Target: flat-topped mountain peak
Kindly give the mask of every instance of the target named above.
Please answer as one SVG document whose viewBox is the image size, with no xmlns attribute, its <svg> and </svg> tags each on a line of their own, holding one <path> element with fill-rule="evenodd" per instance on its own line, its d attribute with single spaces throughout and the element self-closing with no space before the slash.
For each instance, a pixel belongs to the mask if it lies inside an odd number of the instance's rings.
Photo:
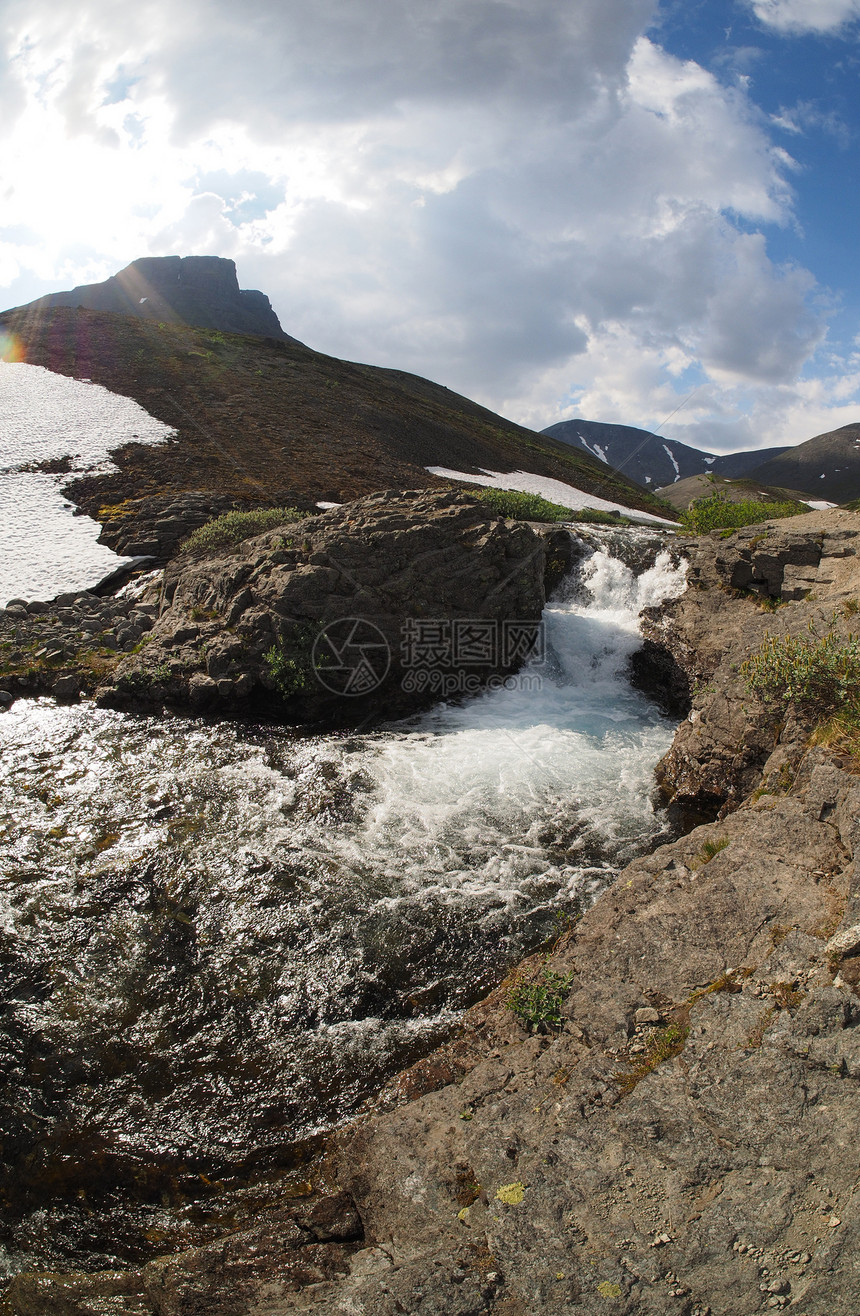
<svg viewBox="0 0 860 1316">
<path fill-rule="evenodd" d="M 240 289 L 234 260 L 215 256 L 166 256 L 139 258 L 103 282 L 77 286 L 71 290 L 48 294 L 17 310 L 66 307 L 123 314 L 157 322 L 180 323 L 227 332 L 266 336 L 292 342 L 297 342 L 284 332 L 267 296 L 261 291 Z"/>
</svg>

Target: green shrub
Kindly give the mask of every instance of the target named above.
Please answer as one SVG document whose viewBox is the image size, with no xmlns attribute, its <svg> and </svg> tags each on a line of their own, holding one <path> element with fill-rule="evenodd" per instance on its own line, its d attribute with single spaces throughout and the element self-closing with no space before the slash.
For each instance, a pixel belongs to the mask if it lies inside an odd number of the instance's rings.
<svg viewBox="0 0 860 1316">
<path fill-rule="evenodd" d="M 631 523 L 617 512 L 608 512 L 593 508 L 571 509 L 547 500 L 538 494 L 492 488 L 481 489 L 477 495 L 494 512 L 509 519 L 537 521 L 574 521 L 597 524 L 620 525 Z"/>
<path fill-rule="evenodd" d="M 830 631 L 823 638 L 767 635 L 761 646 L 742 664 L 741 669 L 749 688 L 767 703 L 786 709 L 791 703 L 803 714 L 815 713 L 819 718 L 856 704 L 860 695 L 860 640 L 852 634 L 842 637 Z"/>
<path fill-rule="evenodd" d="M 562 1029 L 563 1021 L 560 1011 L 573 979 L 573 974 L 562 975 L 545 967 L 540 978 L 530 982 L 517 980 L 508 995 L 507 1005 L 522 1025 L 530 1031 L 546 1032 L 552 1029 Z"/>
<path fill-rule="evenodd" d="M 283 639 L 264 654 L 266 668 L 279 694 L 286 699 L 302 694 L 314 685 L 313 647 L 317 636 L 316 628 L 309 625 L 295 625 L 287 641 Z"/>
<path fill-rule="evenodd" d="M 245 511 L 231 511 L 211 520 L 191 533 L 182 544 L 182 551 L 193 551 L 202 549 L 215 550 L 231 546 L 262 533 L 277 526 L 301 520 L 307 515 L 295 508 L 280 507 Z"/>
<path fill-rule="evenodd" d="M 494 512 L 509 519 L 544 521 L 560 521 L 572 519 L 572 510 L 551 502 L 536 494 L 493 488 L 481 489 L 477 496 Z"/>
<path fill-rule="evenodd" d="M 693 501 L 689 508 L 678 515 L 683 527 L 692 533 L 701 534 L 717 529 L 728 528 L 732 529 L 772 519 L 779 519 L 800 514 L 809 510 L 806 504 L 792 501 L 777 502 L 746 500 L 731 503 L 724 492 L 718 491 Z"/>
</svg>

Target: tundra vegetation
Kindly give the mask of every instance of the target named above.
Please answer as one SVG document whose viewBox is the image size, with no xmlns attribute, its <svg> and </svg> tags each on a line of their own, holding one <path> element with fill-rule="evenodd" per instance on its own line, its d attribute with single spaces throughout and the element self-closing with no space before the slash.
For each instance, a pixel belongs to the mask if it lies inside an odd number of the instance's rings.
<svg viewBox="0 0 860 1316">
<path fill-rule="evenodd" d="M 215 518 L 191 533 L 182 544 L 182 551 L 217 550 L 230 547 L 278 526 L 304 519 L 308 515 L 293 507 L 258 508 L 248 511 L 231 511 Z"/>
<path fill-rule="evenodd" d="M 719 529 L 734 529 L 768 520 L 790 517 L 810 511 L 806 504 L 798 501 L 763 501 L 750 499 L 734 502 L 729 500 L 723 491 L 719 490 L 691 502 L 690 507 L 678 514 L 682 525 L 689 533 L 702 534 Z"/>
</svg>

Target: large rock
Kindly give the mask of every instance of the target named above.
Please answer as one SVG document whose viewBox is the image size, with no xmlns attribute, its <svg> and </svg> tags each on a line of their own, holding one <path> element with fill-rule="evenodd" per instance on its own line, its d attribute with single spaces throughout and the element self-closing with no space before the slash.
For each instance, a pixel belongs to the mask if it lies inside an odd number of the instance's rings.
<svg viewBox="0 0 860 1316">
<path fill-rule="evenodd" d="M 535 624 L 544 606 L 544 541 L 528 526 L 494 517 L 470 494 L 379 494 L 268 532 L 216 555 L 176 558 L 165 574 L 162 613 L 141 651 L 126 658 L 99 693 L 101 704 L 138 709 L 164 706 L 237 715 L 261 711 L 301 722 L 322 718 L 346 722 L 379 710 L 397 714 L 431 698 L 476 688 L 485 678 L 515 670 L 525 655 L 522 645 L 505 655 L 503 645 L 516 639 L 511 623 Z"/>
</svg>

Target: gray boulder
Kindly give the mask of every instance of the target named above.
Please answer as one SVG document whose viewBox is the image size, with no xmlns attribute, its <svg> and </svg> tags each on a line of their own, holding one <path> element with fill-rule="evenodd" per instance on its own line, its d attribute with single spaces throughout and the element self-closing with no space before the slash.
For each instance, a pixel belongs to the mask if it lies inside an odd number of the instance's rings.
<svg viewBox="0 0 860 1316">
<path fill-rule="evenodd" d="M 469 692 L 490 676 L 511 673 L 521 664 L 544 604 L 545 542 L 530 527 L 493 516 L 471 495 L 449 492 L 379 493 L 334 510 L 274 529 L 215 555 L 179 555 L 166 569 L 161 614 L 141 650 L 122 661 L 97 696 L 102 705 L 130 709 L 172 708 L 240 715 L 255 711 L 299 721 L 322 719 L 348 721 L 378 709 L 394 715 L 441 696 Z"/>
</svg>

